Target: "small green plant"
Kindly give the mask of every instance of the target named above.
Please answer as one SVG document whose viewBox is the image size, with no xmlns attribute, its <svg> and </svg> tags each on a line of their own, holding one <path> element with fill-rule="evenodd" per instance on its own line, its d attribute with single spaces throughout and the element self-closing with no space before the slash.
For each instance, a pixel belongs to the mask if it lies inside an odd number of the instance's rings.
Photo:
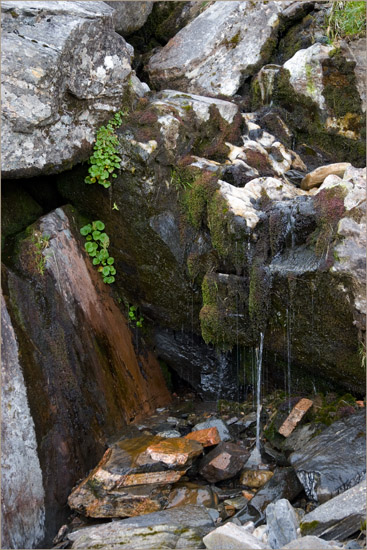
<svg viewBox="0 0 367 550">
<path fill-rule="evenodd" d="M 98 266 L 98 270 L 101 274 L 105 283 L 110 284 L 115 281 L 116 270 L 114 266 L 114 258 L 109 255 L 108 250 L 110 240 L 107 234 L 103 230 L 105 229 L 105 225 L 101 220 L 97 220 L 89 224 L 85 225 L 80 229 L 80 233 L 86 238 L 85 248 L 88 253 L 93 259 L 93 265 Z"/>
<path fill-rule="evenodd" d="M 41 231 L 35 230 L 32 236 L 32 243 L 34 244 L 36 251 L 35 256 L 36 254 L 36 264 L 37 270 L 43 277 L 46 263 L 46 258 L 43 254 L 43 250 L 45 250 L 49 245 L 50 236 L 46 234 L 42 234 Z"/>
<path fill-rule="evenodd" d="M 186 181 L 182 176 L 178 170 L 172 169 L 171 172 L 171 183 L 177 190 L 182 189 L 187 189 L 192 188 L 192 184 L 190 181 Z"/>
<path fill-rule="evenodd" d="M 133 305 L 129 307 L 128 318 L 129 316 L 129 321 L 131 321 L 135 323 L 137 328 L 138 326 L 140 329 L 143 325 L 144 318 L 138 313 L 138 306 Z"/>
<path fill-rule="evenodd" d="M 333 3 L 330 14 L 327 21 L 327 35 L 330 40 L 335 40 L 339 38 L 344 38 L 352 36 L 356 37 L 365 33 L 366 27 L 366 1 L 337 1 Z"/>
<path fill-rule="evenodd" d="M 89 160 L 90 166 L 88 171 L 89 175 L 85 179 L 85 183 L 90 184 L 97 182 L 107 188 L 111 185 L 110 177 L 117 178 L 117 175 L 113 172 L 120 167 L 121 158 L 118 154 L 118 139 L 114 130 L 121 126 L 123 118 L 126 113 L 119 111 L 114 116 L 108 123 L 107 126 L 102 126 L 98 131 L 92 155 Z"/>
</svg>

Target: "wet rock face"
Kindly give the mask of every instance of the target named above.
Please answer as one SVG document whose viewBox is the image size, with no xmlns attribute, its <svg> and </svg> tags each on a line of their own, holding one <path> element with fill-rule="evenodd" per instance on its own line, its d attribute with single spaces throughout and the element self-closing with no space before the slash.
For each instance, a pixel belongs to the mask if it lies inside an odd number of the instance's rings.
<svg viewBox="0 0 367 550">
<path fill-rule="evenodd" d="M 2 4 L 2 48 L 4 60 L 2 65 L 3 91 L 2 175 L 8 178 L 30 177 L 42 173 L 56 173 L 87 159 L 90 154 L 96 130 L 111 114 L 119 109 L 131 74 L 131 49 L 122 38 L 113 31 L 112 8 L 101 2 L 55 2 L 46 5 L 42 2 L 17 2 L 7 1 Z"/>
<path fill-rule="evenodd" d="M 366 449 L 365 432 L 365 410 L 337 422 L 309 441 L 304 448 L 293 453 L 290 457 L 290 461 L 297 473 L 298 477 L 301 481 L 309 498 L 321 503 L 325 502 L 334 496 L 357 484 L 364 476 L 366 471 L 365 458 Z M 353 460 L 348 460 L 352 448 L 353 450 Z"/>
<path fill-rule="evenodd" d="M 168 401 L 169 397 L 158 365 L 149 354 L 136 356 L 125 318 L 117 308 L 99 274 L 92 266 L 80 247 L 78 226 L 75 221 L 75 213 L 69 208 L 56 210 L 42 219 L 29 230 L 28 237 L 20 241 L 15 266 L 4 270 L 3 282 L 5 298 L 18 340 L 20 358 L 37 439 L 37 450 L 42 472 L 45 495 L 46 521 L 46 536 L 53 535 L 64 519 L 66 500 L 72 486 L 92 467 L 103 452 L 105 439 L 133 419 L 148 414 L 157 406 Z"/>
<path fill-rule="evenodd" d="M 37 443 L 34 423 L 30 411 L 22 369 L 19 360 L 19 347 L 3 295 L 1 295 L 2 356 L 1 419 L 1 441 L 2 455 L 1 459 L 2 477 L 2 526 L 1 547 L 6 548 L 36 547 L 44 538 L 45 532 L 45 493 L 43 485 L 41 466 L 37 452 Z"/>
<path fill-rule="evenodd" d="M 247 77 L 253 75 L 260 66 L 268 61 L 273 50 L 282 11 L 292 2 L 270 2 L 265 5 L 256 5 L 249 2 L 234 2 L 226 3 L 216 2 L 173 37 L 165 47 L 150 59 L 147 69 L 152 84 L 157 88 L 171 87 L 178 90 L 215 96 L 220 94 L 233 96 Z"/>
</svg>

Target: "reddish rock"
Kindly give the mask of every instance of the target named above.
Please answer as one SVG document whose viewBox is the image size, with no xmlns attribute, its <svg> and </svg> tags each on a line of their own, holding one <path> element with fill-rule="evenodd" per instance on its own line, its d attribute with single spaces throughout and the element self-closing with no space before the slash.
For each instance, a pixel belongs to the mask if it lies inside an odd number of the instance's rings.
<svg viewBox="0 0 367 550">
<path fill-rule="evenodd" d="M 199 442 L 190 440 L 183 438 L 170 438 L 157 443 L 153 443 L 147 448 L 147 452 L 154 461 L 159 461 L 169 465 L 181 466 L 189 463 L 191 459 L 201 454 L 204 447 Z"/>
<path fill-rule="evenodd" d="M 186 439 L 198 441 L 200 443 L 205 447 L 220 444 L 221 440 L 218 430 L 215 426 L 211 428 L 194 431 L 190 433 L 185 436 Z"/>
<path fill-rule="evenodd" d="M 288 416 L 279 429 L 278 432 L 285 437 L 288 437 L 299 423 L 303 417 L 313 404 L 313 401 L 309 400 L 310 399 L 303 398 L 296 404 Z"/>
<path fill-rule="evenodd" d="M 248 459 L 250 453 L 242 447 L 233 443 L 227 442 L 222 442 L 202 459 L 200 466 L 199 473 L 208 481 L 212 483 L 231 478 L 238 474 Z"/>
<path fill-rule="evenodd" d="M 169 495 L 167 508 L 171 508 L 186 505 L 203 505 L 210 508 L 216 507 L 218 503 L 218 498 L 209 486 L 204 486 L 189 482 L 178 482 L 172 489 Z"/>
</svg>

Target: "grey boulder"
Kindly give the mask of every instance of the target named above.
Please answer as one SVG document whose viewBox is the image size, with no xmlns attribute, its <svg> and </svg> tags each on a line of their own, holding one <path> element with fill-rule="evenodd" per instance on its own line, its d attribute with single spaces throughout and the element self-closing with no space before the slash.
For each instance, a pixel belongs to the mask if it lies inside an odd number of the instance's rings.
<svg viewBox="0 0 367 550">
<path fill-rule="evenodd" d="M 149 1 L 109 1 L 104 2 L 115 9 L 114 18 L 115 31 L 123 36 L 127 36 L 140 29 L 146 22 L 153 8 L 153 2 Z"/>
<path fill-rule="evenodd" d="M 133 73 L 130 65 L 133 49 L 113 29 L 112 9 L 103 2 L 78 2 L 4 1 L 1 6 L 2 30 L 2 177 L 7 178 L 31 177 L 43 173 L 55 173 L 70 168 L 90 155 L 97 128 L 122 106 L 122 99 L 129 83 L 129 78 Z"/>
<path fill-rule="evenodd" d="M 365 412 L 362 411 L 344 419 L 337 421 L 319 435 L 313 438 L 302 450 L 292 453 L 289 459 L 303 485 L 308 498 L 322 503 L 357 484 L 363 479 L 366 469 L 365 455 L 366 451 L 365 428 L 366 419 Z"/>
<path fill-rule="evenodd" d="M 73 541 L 72 548 L 95 548 L 115 550 L 126 548 L 130 550 L 137 549 L 170 548 L 200 548 L 202 543 L 202 537 L 213 529 L 214 523 L 209 511 L 203 506 L 195 506 L 189 505 L 162 511 L 97 526 L 82 529 L 68 535 L 69 540 Z"/>
<path fill-rule="evenodd" d="M 171 87 L 175 89 L 207 95 L 234 95 L 247 77 L 252 75 L 269 60 L 272 50 L 271 46 L 278 31 L 282 10 L 292 2 L 277 2 L 259 3 L 236 1 L 221 2 L 217 1 L 203 12 L 171 39 L 164 48 L 151 57 L 147 67 L 152 84 L 158 88 Z"/>
<path fill-rule="evenodd" d="M 266 509 L 266 516 L 268 532 L 268 539 L 270 547 L 273 549 L 279 548 L 297 538 L 297 531 L 299 524 L 296 514 L 292 506 L 287 499 L 281 499 L 268 505 Z"/>
<path fill-rule="evenodd" d="M 326 541 L 318 537 L 314 536 L 305 536 L 305 537 L 295 540 L 282 547 L 282 550 L 329 550 L 340 550 L 341 544 L 336 541 Z"/>
</svg>

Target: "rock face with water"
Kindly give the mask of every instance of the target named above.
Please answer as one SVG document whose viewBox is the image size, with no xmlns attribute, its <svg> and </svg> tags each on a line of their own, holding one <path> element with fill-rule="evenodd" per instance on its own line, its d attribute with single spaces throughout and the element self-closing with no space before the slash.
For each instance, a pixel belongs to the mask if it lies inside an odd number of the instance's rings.
<svg viewBox="0 0 367 550">
<path fill-rule="evenodd" d="M 361 526 L 366 517 L 366 480 L 365 480 L 348 490 L 326 502 L 313 511 L 305 515 L 302 520 L 301 527 L 301 532 L 320 537 L 327 540 L 335 539 L 343 541 L 361 529 Z"/>
<path fill-rule="evenodd" d="M 303 449 L 295 452 L 290 456 L 290 461 L 297 473 L 298 478 L 300 479 L 309 498 L 321 503 L 326 501 L 358 483 L 364 477 L 366 469 L 365 458 L 366 449 L 365 430 L 365 410 L 338 421 L 319 435 L 310 440 Z M 350 460 L 351 448 L 353 453 L 353 460 Z"/>
<path fill-rule="evenodd" d="M 267 62 L 274 48 L 280 24 L 280 17 L 283 9 L 291 4 L 291 2 L 270 2 L 265 5 L 256 5 L 249 2 L 236 2 L 224 3 L 216 2 L 172 38 L 165 47 L 151 58 L 148 65 L 149 77 L 154 86 L 160 88 L 171 87 L 177 90 L 213 96 L 221 94 L 231 96 L 235 94 L 246 78 L 254 74 L 256 70 Z"/>
<path fill-rule="evenodd" d="M 104 548 L 114 550 L 125 548 L 130 550 L 134 549 L 171 548 L 202 548 L 202 539 L 214 526 L 213 519 L 207 510 L 202 506 L 190 506 L 190 505 L 145 515 L 137 518 L 118 521 L 91 528 L 85 528 L 69 535 L 69 539 L 73 542 L 72 548 L 90 548 L 98 544 L 98 548 Z"/>
<path fill-rule="evenodd" d="M 127 89 L 132 70 L 130 65 L 132 50 L 121 37 L 114 32 L 112 20 L 113 9 L 101 2 L 18 2 L 8 1 L 2 3 L 2 49 L 3 53 L 2 80 L 2 175 L 6 178 L 30 177 L 42 173 L 54 173 L 70 168 L 78 162 L 86 160 L 90 154 L 97 128 L 122 106 L 122 99 Z"/>
<path fill-rule="evenodd" d="M 106 437 L 113 434 L 134 418 L 147 414 L 158 406 L 168 402 L 169 398 L 159 366 L 150 354 L 136 356 L 131 335 L 124 317 L 112 299 L 98 272 L 93 269 L 82 250 L 75 210 L 67 207 L 52 212 L 30 228 L 27 236 L 19 241 L 14 265 L 3 270 L 3 293 L 18 344 L 17 358 L 23 373 L 28 399 L 21 407 L 30 409 L 29 427 L 33 418 L 37 443 L 31 443 L 32 429 L 28 428 L 30 463 L 35 471 L 38 457 L 43 479 L 46 541 L 49 534 L 53 536 L 65 517 L 65 504 L 71 488 L 97 461 L 103 453 Z M 5 507 L 3 526 L 5 534 L 15 522 L 23 523 L 21 508 L 14 514 L 8 527 L 9 512 Z M 35 484 L 35 510 L 42 508 L 42 487 Z M 11 373 L 14 368 L 13 360 L 9 354 L 9 363 L 4 363 L 5 373 Z M 15 492 L 14 478 L 8 482 Z M 40 536 L 36 526 L 36 537 Z M 14 530 L 12 537 L 18 537 Z"/>
</svg>

